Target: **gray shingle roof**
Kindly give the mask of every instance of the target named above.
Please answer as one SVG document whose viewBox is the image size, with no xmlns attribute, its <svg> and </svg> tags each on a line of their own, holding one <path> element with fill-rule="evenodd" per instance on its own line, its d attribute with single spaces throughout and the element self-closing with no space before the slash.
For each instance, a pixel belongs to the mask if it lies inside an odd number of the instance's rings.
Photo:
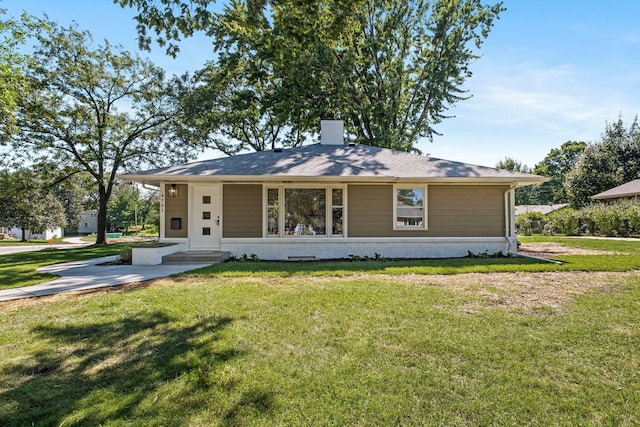
<svg viewBox="0 0 640 427">
<path fill-rule="evenodd" d="M 229 178 L 270 177 L 283 179 L 321 177 L 368 178 L 422 179 L 443 178 L 495 179 L 499 181 L 517 181 L 523 184 L 544 182 L 545 178 L 539 176 L 468 164 L 365 145 L 346 146 L 313 144 L 279 151 L 264 151 L 177 165 L 151 170 L 122 175 L 124 179 L 153 181 L 191 178 L 224 177 Z"/>
<path fill-rule="evenodd" d="M 640 196 L 640 179 L 634 180 L 592 196 L 593 199 L 607 199 L 620 198 L 627 197 Z"/>
<path fill-rule="evenodd" d="M 540 205 L 519 205 L 515 206 L 515 215 L 518 215 L 529 212 L 539 212 L 545 215 L 568 206 L 567 202 L 562 204 Z"/>
</svg>

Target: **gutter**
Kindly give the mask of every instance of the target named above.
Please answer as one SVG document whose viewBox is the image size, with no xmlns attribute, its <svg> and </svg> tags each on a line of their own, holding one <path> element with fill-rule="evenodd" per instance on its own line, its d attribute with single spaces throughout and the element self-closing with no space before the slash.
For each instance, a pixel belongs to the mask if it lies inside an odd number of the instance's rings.
<svg viewBox="0 0 640 427">
<path fill-rule="evenodd" d="M 142 187 L 147 190 L 154 191 L 159 191 L 160 189 L 160 187 L 158 186 L 154 186 L 147 183 L 147 181 L 142 181 Z"/>
<path fill-rule="evenodd" d="M 518 183 L 517 181 L 511 183 L 509 187 L 504 193 L 504 197 L 505 231 L 505 237 L 508 238 L 515 237 L 515 231 L 513 237 L 510 232 L 515 229 L 515 225 L 512 229 L 512 223 L 514 223 L 514 210 L 511 209 L 511 204 L 510 195 L 513 190 L 517 187 Z"/>
</svg>

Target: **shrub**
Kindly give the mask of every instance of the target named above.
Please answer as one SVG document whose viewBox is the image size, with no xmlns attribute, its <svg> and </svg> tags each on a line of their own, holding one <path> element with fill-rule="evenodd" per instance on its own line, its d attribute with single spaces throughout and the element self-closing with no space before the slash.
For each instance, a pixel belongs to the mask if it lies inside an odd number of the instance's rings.
<svg viewBox="0 0 640 427">
<path fill-rule="evenodd" d="M 558 233 L 569 235 L 577 235 L 580 231 L 580 223 L 581 215 L 580 211 L 567 207 L 553 212 L 548 215 L 548 228 L 549 234 Z"/>
<path fill-rule="evenodd" d="M 124 246 L 120 249 L 119 262 L 122 264 L 127 264 L 131 262 L 132 260 L 132 248 L 128 246 Z"/>
<path fill-rule="evenodd" d="M 624 225 L 624 212 L 621 204 L 612 204 L 608 205 L 600 204 L 593 204 L 583 209 L 584 213 L 587 218 L 593 222 L 597 233 L 607 236 L 615 236 L 625 234 Z"/>
<path fill-rule="evenodd" d="M 545 217 L 542 213 L 538 212 L 528 212 L 520 214 L 516 218 L 516 226 L 520 233 L 526 235 L 532 235 L 534 232 L 538 234 L 542 232 L 545 222 L 546 222 Z"/>
<path fill-rule="evenodd" d="M 626 210 L 626 217 L 628 221 L 629 232 L 632 233 L 632 232 L 637 234 L 640 233 L 640 206 L 637 202 L 629 205 Z"/>
</svg>

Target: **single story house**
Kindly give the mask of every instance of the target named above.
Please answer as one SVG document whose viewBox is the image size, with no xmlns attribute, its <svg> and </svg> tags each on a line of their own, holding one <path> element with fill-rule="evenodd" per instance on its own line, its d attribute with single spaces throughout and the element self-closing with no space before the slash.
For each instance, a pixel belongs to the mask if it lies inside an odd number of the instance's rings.
<svg viewBox="0 0 640 427">
<path fill-rule="evenodd" d="M 52 229 L 48 229 L 41 232 L 33 232 L 29 229 L 25 230 L 26 240 L 46 240 L 59 238 L 64 237 L 64 230 L 60 227 L 53 227 Z M 17 227 L 12 227 L 8 230 L 8 234 L 15 237 L 16 239 L 21 240 L 22 238 L 22 229 Z"/>
<path fill-rule="evenodd" d="M 255 254 L 261 259 L 269 260 L 346 258 L 350 255 L 410 258 L 460 257 L 472 253 L 516 252 L 514 190 L 518 187 L 544 182 L 544 177 L 439 159 L 366 145 L 344 144 L 342 120 L 322 120 L 320 143 L 287 149 L 278 149 L 190 163 L 122 175 L 124 179 L 158 187 L 160 191 L 160 243 L 174 243 L 183 251 L 215 250 L 226 251 L 236 256 Z"/>
<path fill-rule="evenodd" d="M 538 212 L 544 214 L 542 215 L 547 215 L 553 212 L 561 209 L 569 205 L 567 203 L 560 203 L 562 204 L 530 205 L 519 205 L 515 206 L 515 215 L 517 216 L 524 213 L 533 212 Z"/>
<path fill-rule="evenodd" d="M 592 196 L 592 199 L 599 200 L 603 200 L 607 202 L 612 202 L 617 200 L 632 199 L 640 197 L 640 179 L 636 179 L 608 190 Z"/>
</svg>

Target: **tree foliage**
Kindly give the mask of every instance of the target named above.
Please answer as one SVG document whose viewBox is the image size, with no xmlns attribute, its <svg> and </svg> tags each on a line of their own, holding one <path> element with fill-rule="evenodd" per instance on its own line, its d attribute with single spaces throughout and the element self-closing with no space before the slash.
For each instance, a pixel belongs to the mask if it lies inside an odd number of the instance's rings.
<svg viewBox="0 0 640 427">
<path fill-rule="evenodd" d="M 333 118 L 338 111 L 346 121 L 346 129 L 358 142 L 406 151 L 414 151 L 417 140 L 424 137 L 431 139 L 450 106 L 467 97 L 462 85 L 471 74 L 469 67 L 495 20 L 503 9 L 501 3 L 490 6 L 482 5 L 479 0 L 437 0 L 432 2 L 400 0 L 342 0 L 301 2 L 294 0 L 231 0 L 220 14 L 213 12 L 208 1 L 161 0 L 153 3 L 142 0 L 114 0 L 120 5 L 138 8 L 138 29 L 144 46 L 149 46 L 148 29 L 158 33 L 160 45 L 202 29 L 213 37 L 217 57 L 201 75 L 207 89 L 200 96 L 213 101 L 220 114 L 214 111 L 200 120 L 202 130 L 217 129 L 232 139 L 230 146 L 221 146 L 222 150 L 231 153 L 245 148 L 262 149 L 280 144 L 296 144 L 302 141 L 302 133 L 316 130 L 318 118 Z M 170 45 L 168 51 L 175 55 L 176 49 Z"/>
<path fill-rule="evenodd" d="M 25 93 L 28 89 L 28 81 L 23 74 L 22 67 L 27 60 L 25 55 L 20 52 L 19 48 L 25 41 L 29 32 L 38 26 L 47 25 L 42 22 L 23 14 L 20 19 L 2 17 L 6 11 L 0 8 L 0 141 L 6 141 L 15 131 L 16 118 L 15 114 L 18 107 L 18 101 L 20 93 Z"/>
<path fill-rule="evenodd" d="M 531 205 L 538 204 L 537 197 L 538 185 L 529 185 L 531 186 L 522 187 L 515 189 L 515 205 Z M 532 173 L 532 169 L 518 160 L 510 157 L 506 157 L 498 162 L 496 165 L 497 168 L 510 171 L 524 173 Z"/>
<path fill-rule="evenodd" d="M 113 195 L 109 202 L 109 208 L 108 223 L 111 229 L 119 229 L 128 232 L 129 227 L 137 224 L 137 215 L 139 199 L 139 191 L 135 185 L 120 184 L 115 187 Z"/>
<path fill-rule="evenodd" d="M 590 201 L 591 196 L 607 190 L 640 177 L 640 128 L 636 118 L 630 126 L 626 126 L 621 117 L 615 122 L 607 125 L 604 133 L 599 142 L 587 146 L 578 158 L 574 168 L 567 174 L 566 183 L 566 191 L 572 205 L 577 208 L 584 206 Z"/>
<path fill-rule="evenodd" d="M 14 155 L 19 158 L 38 156 L 66 168 L 89 173 L 97 187 L 98 199 L 98 226 L 97 243 L 106 243 L 106 210 L 117 173 L 139 168 L 143 165 L 162 165 L 175 160 L 188 160 L 197 141 L 187 139 L 191 144 L 176 140 L 175 126 L 182 111 L 176 99 L 185 82 L 175 78 L 167 82 L 162 70 L 137 56 L 111 45 L 106 41 L 95 49 L 90 34 L 75 27 L 62 28 L 52 24 L 48 31 L 42 30 L 36 34 L 37 43 L 29 65 L 22 71 L 33 89 L 20 98 L 17 120 L 18 131 L 11 141 Z"/>
<path fill-rule="evenodd" d="M 65 234 L 77 233 L 85 210 L 94 209 L 97 205 L 97 189 L 91 176 L 85 172 L 76 173 L 75 168 L 70 171 L 58 168 L 53 165 L 38 165 L 37 168 L 51 175 L 54 179 L 53 191 L 55 195 L 64 207 L 67 225 L 65 229 Z"/>
<path fill-rule="evenodd" d="M 541 162 L 537 163 L 533 170 L 534 174 L 545 176 L 550 178 L 550 180 L 540 185 L 537 192 L 538 198 L 538 204 L 547 204 L 568 203 L 568 197 L 565 186 L 565 180 L 566 176 L 574 167 L 578 158 L 588 145 L 584 142 L 572 141 L 567 141 L 559 148 L 555 148 L 550 151 Z"/>
<path fill-rule="evenodd" d="M 16 227 L 22 229 L 22 240 L 27 240 L 27 230 L 34 232 L 40 232 L 57 227 L 64 227 L 66 224 L 64 208 L 60 202 L 55 196 L 45 176 L 32 170 L 26 169 L 21 169 L 14 172 L 4 171 L 0 172 L 0 187 L 2 191 L 0 195 L 0 225 L 7 227 Z"/>
</svg>

